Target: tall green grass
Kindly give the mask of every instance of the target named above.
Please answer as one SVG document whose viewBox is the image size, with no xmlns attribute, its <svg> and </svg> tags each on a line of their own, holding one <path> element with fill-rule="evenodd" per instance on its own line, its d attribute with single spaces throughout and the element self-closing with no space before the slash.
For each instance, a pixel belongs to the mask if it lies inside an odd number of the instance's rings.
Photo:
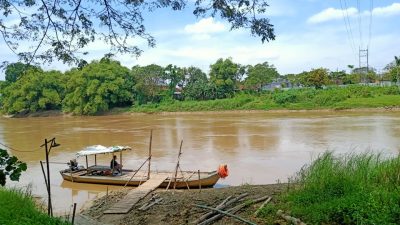
<svg viewBox="0 0 400 225">
<path fill-rule="evenodd" d="M 24 191 L 19 189 L 7 189 L 0 186 L 0 224 L 3 225 L 65 225 L 70 224 L 61 220 L 62 219 L 47 217 L 49 216 L 37 208 L 29 190 Z"/>
<path fill-rule="evenodd" d="M 284 208 L 289 211 L 295 216 L 310 224 L 399 224 L 400 218 L 400 157 L 385 159 L 379 154 L 366 153 L 362 154 L 350 154 L 340 157 L 336 157 L 330 152 L 322 155 L 309 166 L 302 169 L 294 178 L 297 188 L 291 190 L 283 198 L 283 203 L 279 207 Z"/>
<path fill-rule="evenodd" d="M 161 102 L 142 105 L 133 107 L 131 111 L 140 112 L 163 112 L 192 111 L 212 111 L 235 110 L 259 110 L 282 109 L 343 109 L 360 108 L 395 107 L 400 106 L 400 92 L 399 88 L 394 86 L 388 87 L 375 87 L 356 85 L 344 87 L 331 87 L 319 90 L 311 88 L 268 91 L 257 93 L 251 93 L 239 92 L 233 98 L 202 101 L 181 101 L 169 99 Z"/>
</svg>

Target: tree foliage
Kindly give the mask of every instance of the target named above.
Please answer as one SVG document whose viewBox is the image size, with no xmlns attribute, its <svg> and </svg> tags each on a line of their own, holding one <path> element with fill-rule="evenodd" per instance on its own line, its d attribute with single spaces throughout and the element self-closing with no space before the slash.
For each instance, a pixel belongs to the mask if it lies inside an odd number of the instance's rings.
<svg viewBox="0 0 400 225">
<path fill-rule="evenodd" d="M 158 65 L 152 64 L 145 67 L 136 66 L 132 68 L 131 73 L 136 82 L 135 87 L 134 85 L 136 98 L 139 104 L 150 102 L 159 102 L 161 99 L 161 93 L 167 86 L 168 88 L 168 83 L 165 76 L 165 72 L 164 68 Z"/>
<path fill-rule="evenodd" d="M 214 64 L 210 65 L 210 80 L 213 85 L 215 85 L 216 91 L 216 98 L 224 98 L 232 96 L 234 94 L 235 86 L 237 79 L 240 67 L 239 65 L 233 62 L 231 58 L 224 59 L 220 58 Z"/>
<path fill-rule="evenodd" d="M 189 67 L 184 70 L 185 72 L 185 85 L 183 90 L 183 94 L 185 98 L 185 99 L 194 100 L 206 100 L 214 98 L 213 93 L 214 91 L 212 86 L 209 82 L 206 74 L 198 68 L 194 67 Z"/>
<path fill-rule="evenodd" d="M 310 87 L 316 87 L 314 88 L 319 89 L 323 86 L 327 84 L 329 80 L 328 77 L 328 70 L 323 68 L 317 68 L 319 69 L 314 69 L 309 72 L 304 72 L 301 76 L 302 85 Z"/>
<path fill-rule="evenodd" d="M 383 77 L 386 80 L 390 80 L 391 82 L 398 83 L 400 82 L 400 57 L 395 56 L 393 61 L 386 66 L 385 69 L 386 71 Z"/>
<path fill-rule="evenodd" d="M 267 62 L 265 62 L 261 64 L 257 64 L 254 66 L 249 65 L 247 74 L 248 74 L 247 78 L 245 79 L 245 83 L 246 87 L 255 88 L 256 88 L 261 91 L 262 86 L 268 83 L 270 83 L 275 79 L 279 77 L 279 74 L 274 66 L 275 65 L 271 65 Z"/>
<path fill-rule="evenodd" d="M 165 77 L 167 84 L 168 82 L 168 87 L 171 98 L 175 91 L 177 86 L 182 87 L 183 87 L 184 79 L 184 71 L 182 68 L 178 67 L 175 65 L 169 64 L 164 70 L 164 79 Z"/>
<path fill-rule="evenodd" d="M 20 62 L 16 62 L 18 63 L 14 63 L 8 64 L 5 68 L 5 80 L 8 82 L 12 83 L 17 81 L 26 71 L 31 70 L 41 70 L 40 68 L 27 64 L 22 63 Z"/>
<path fill-rule="evenodd" d="M 148 33 L 143 21 L 146 14 L 161 8 L 168 8 L 176 11 L 183 10 L 188 4 L 189 0 L 129 0 L 125 1 L 113 0 L 92 1 L 72 0 L 43 0 L 39 1 L 29 0 L 2 0 L 0 4 L 0 32 L 7 46 L 18 56 L 20 60 L 29 63 L 35 60 L 51 62 L 54 58 L 63 62 L 80 64 L 82 56 L 89 53 L 80 50 L 97 40 L 102 40 L 109 44 L 113 53 L 127 53 L 139 56 L 143 50 L 131 43 L 132 38 L 140 38 L 146 40 L 150 47 L 155 46 L 155 38 Z M 193 14 L 198 17 L 218 16 L 231 24 L 231 30 L 242 28 L 248 29 L 252 35 L 260 37 L 262 42 L 274 40 L 274 28 L 269 19 L 262 16 L 268 5 L 266 1 L 252 0 L 195 0 Z M 20 42 L 31 43 L 30 50 L 19 46 Z"/>
<path fill-rule="evenodd" d="M 64 77 L 60 71 L 48 71 L 46 72 L 36 69 L 26 71 L 24 76 L 19 79 L 15 82 L 8 85 L 3 89 L 1 90 L 2 100 L 2 110 L 7 113 L 13 114 L 27 109 L 30 112 L 35 112 L 41 110 L 46 110 L 61 109 L 61 105 L 65 94 L 65 82 L 63 81 Z"/>
<path fill-rule="evenodd" d="M 126 106 L 131 105 L 133 98 L 133 81 L 130 76 L 128 68 L 121 66 L 119 62 L 104 57 L 101 61 L 94 61 L 86 66 L 82 70 L 74 69 L 66 73 L 70 76 L 70 78 L 67 84 L 67 93 L 63 102 L 63 107 L 64 111 L 80 115 L 92 115 L 112 108 L 118 106 Z"/>
<path fill-rule="evenodd" d="M 10 156 L 6 150 L 2 149 L 0 149 L 0 185 L 3 186 L 6 184 L 6 180 L 8 176 L 12 181 L 18 181 L 20 176 L 23 171 L 26 171 L 27 167 L 26 163 L 24 163 L 18 160 L 18 158 L 14 156 Z"/>
</svg>

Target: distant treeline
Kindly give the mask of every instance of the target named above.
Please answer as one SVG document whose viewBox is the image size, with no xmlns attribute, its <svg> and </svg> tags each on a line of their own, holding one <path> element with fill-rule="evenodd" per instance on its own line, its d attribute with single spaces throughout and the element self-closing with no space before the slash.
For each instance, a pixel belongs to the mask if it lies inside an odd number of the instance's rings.
<svg viewBox="0 0 400 225">
<path fill-rule="evenodd" d="M 0 82 L 0 105 L 3 113 L 12 114 L 23 112 L 33 112 L 49 110 L 59 110 L 77 115 L 91 115 L 101 112 L 105 112 L 116 107 L 131 107 L 135 110 L 153 108 L 161 104 L 174 105 L 182 105 L 187 102 L 222 99 L 235 99 L 244 93 L 256 96 L 274 94 L 267 100 L 279 105 L 296 102 L 309 92 L 315 92 L 325 86 L 341 84 L 356 84 L 362 82 L 375 82 L 379 78 L 372 68 L 362 75 L 359 69 L 355 69 L 349 74 L 344 71 L 331 72 L 324 68 L 320 68 L 298 74 L 280 75 L 274 66 L 266 62 L 254 65 L 242 65 L 233 62 L 230 58 L 217 60 L 214 64 L 210 65 L 210 71 L 208 75 L 198 68 L 194 67 L 183 68 L 172 65 L 164 67 L 153 64 L 146 66 L 135 66 L 130 69 L 123 66 L 119 62 L 108 57 L 104 57 L 100 60 L 81 65 L 65 72 L 55 71 L 44 71 L 40 67 L 16 63 L 8 65 L 5 69 L 6 80 Z M 266 86 L 274 81 L 282 87 L 313 87 L 308 91 L 295 93 L 288 91 L 266 91 Z M 384 79 L 396 82 L 397 77 L 396 70 L 398 66 L 392 66 L 384 75 Z M 399 94 L 396 88 L 389 88 L 387 92 L 391 94 Z M 341 95 L 336 95 L 327 98 L 346 98 Z M 256 106 L 249 109 L 259 109 Z"/>
</svg>

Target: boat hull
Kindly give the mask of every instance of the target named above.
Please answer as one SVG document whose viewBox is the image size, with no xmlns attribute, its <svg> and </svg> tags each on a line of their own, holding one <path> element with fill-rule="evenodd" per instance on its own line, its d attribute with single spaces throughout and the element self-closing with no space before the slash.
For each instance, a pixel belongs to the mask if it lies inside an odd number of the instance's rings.
<svg viewBox="0 0 400 225">
<path fill-rule="evenodd" d="M 138 186 L 142 184 L 147 181 L 147 177 L 131 178 L 134 172 L 135 171 L 127 172 L 120 176 L 119 175 L 113 176 L 107 176 L 87 175 L 86 169 L 81 171 L 74 172 L 66 171 L 59 171 L 64 180 L 72 182 L 83 183 L 87 183 L 109 185 L 119 185 Z M 199 180 L 199 175 L 196 171 L 185 171 L 184 173 L 188 176 L 178 177 L 175 182 L 171 172 L 152 172 L 151 174 L 155 173 L 168 175 L 168 178 L 158 187 L 165 188 L 170 184 L 170 188 L 196 188 L 200 188 L 212 187 L 216 184 L 220 177 L 216 171 L 208 172 L 201 172 Z M 172 181 L 170 181 L 172 177 Z"/>
</svg>

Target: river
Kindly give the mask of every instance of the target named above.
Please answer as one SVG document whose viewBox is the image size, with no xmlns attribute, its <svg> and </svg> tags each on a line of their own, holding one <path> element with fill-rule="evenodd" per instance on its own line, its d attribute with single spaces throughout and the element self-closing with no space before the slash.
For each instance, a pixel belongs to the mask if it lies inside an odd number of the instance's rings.
<svg viewBox="0 0 400 225">
<path fill-rule="evenodd" d="M 206 171 L 215 170 L 221 162 L 228 164 L 230 174 L 228 178 L 219 181 L 218 185 L 265 184 L 279 182 L 284 182 L 304 165 L 326 150 L 330 150 L 338 154 L 354 152 L 376 151 L 388 156 L 398 154 L 400 150 L 400 112 L 250 112 L 217 113 L 170 114 L 164 115 L 119 115 L 92 117 L 52 117 L 30 118 L 0 118 L 0 142 L 12 148 L 11 153 L 28 164 L 28 170 L 22 176 L 19 183 L 9 181 L 9 186 L 25 186 L 31 183 L 34 195 L 46 197 L 46 190 L 39 162 L 45 159 L 44 149 L 40 147 L 46 138 L 50 139 L 55 137 L 60 146 L 52 149 L 50 155 L 51 183 L 54 210 L 60 214 L 69 213 L 72 203 L 77 202 L 79 207 L 87 200 L 93 198 L 98 193 L 107 189 L 105 185 L 80 184 L 63 181 L 58 171 L 67 167 L 62 164 L 75 157 L 75 153 L 86 146 L 98 144 L 107 146 L 118 145 L 128 145 L 134 149 L 123 154 L 123 163 L 126 168 L 137 168 L 147 157 L 149 144 L 150 130 L 153 129 L 153 138 L 152 151 L 153 155 L 152 170 L 174 170 L 180 143 L 183 139 L 181 166 L 183 170 L 197 170 Z M 97 158 L 98 163 L 109 164 L 111 155 L 104 155 Z M 79 165 L 85 165 L 84 157 L 78 159 Z M 110 191 L 119 187 L 107 186 Z M 93 163 L 93 159 L 89 158 L 89 163 Z"/>
</svg>

